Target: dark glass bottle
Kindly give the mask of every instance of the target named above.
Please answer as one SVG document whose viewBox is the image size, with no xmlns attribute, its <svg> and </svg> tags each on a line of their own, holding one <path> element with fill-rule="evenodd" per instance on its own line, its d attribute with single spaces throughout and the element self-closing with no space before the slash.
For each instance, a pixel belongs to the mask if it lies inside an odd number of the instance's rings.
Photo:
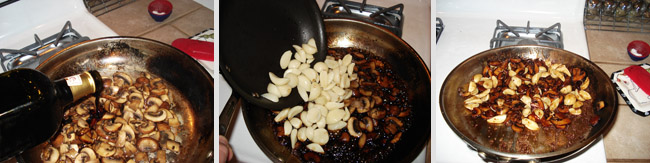
<svg viewBox="0 0 650 163">
<path fill-rule="evenodd" d="M 44 74 L 38 71 L 31 69 L 16 69 L 0 74 L 0 161 L 5 160 L 46 141 L 55 134 L 58 129 L 63 118 L 64 111 L 65 106 L 88 95 L 101 91 L 103 87 L 101 76 L 98 72 L 93 70 L 54 81 L 50 79 Z"/>
</svg>

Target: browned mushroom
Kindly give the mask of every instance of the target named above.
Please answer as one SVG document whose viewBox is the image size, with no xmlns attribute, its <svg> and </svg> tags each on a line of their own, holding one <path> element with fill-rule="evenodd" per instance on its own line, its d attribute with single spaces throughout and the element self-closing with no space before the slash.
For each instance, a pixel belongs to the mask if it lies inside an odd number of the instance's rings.
<svg viewBox="0 0 650 163">
<path fill-rule="evenodd" d="M 135 161 L 138 162 L 149 162 L 149 158 L 147 154 L 148 153 L 143 152 L 139 152 L 135 154 Z"/>
<path fill-rule="evenodd" d="M 150 138 L 146 137 L 138 140 L 136 145 L 139 150 L 139 151 L 144 152 L 150 152 L 157 151 L 159 148 L 159 146 L 155 139 Z"/>
<path fill-rule="evenodd" d="M 153 132 L 155 128 L 155 124 L 152 122 L 150 121 L 146 123 L 143 123 L 138 127 L 138 131 L 142 134 L 147 134 Z"/>
<path fill-rule="evenodd" d="M 103 143 L 101 143 L 95 147 L 95 150 L 98 155 L 102 157 L 109 157 L 113 156 L 116 152 L 116 149 L 112 146 L 107 143 L 101 142 Z"/>
<path fill-rule="evenodd" d="M 59 158 L 59 152 L 56 148 L 52 147 L 48 147 L 50 148 L 46 148 L 41 154 L 41 160 L 47 163 L 55 163 Z"/>
</svg>

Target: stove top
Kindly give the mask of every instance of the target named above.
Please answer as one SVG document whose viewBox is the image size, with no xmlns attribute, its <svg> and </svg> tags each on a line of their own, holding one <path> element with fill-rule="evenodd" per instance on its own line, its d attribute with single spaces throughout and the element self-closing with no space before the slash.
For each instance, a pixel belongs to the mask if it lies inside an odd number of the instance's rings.
<svg viewBox="0 0 650 163">
<path fill-rule="evenodd" d="M 558 48 L 563 49 L 564 45 L 562 41 L 562 33 L 560 29 L 560 23 L 556 23 L 548 28 L 534 27 L 530 27 L 530 21 L 528 21 L 526 27 L 514 26 L 509 26 L 500 20 L 497 20 L 497 27 L 495 28 L 493 37 L 490 41 L 490 48 L 494 48 L 511 45 L 542 45 L 554 47 Z"/>
<path fill-rule="evenodd" d="M 403 16 L 404 5 L 400 3 L 386 8 L 369 4 L 367 4 L 365 0 L 361 3 L 351 1 L 339 0 L 327 0 L 323 5 L 322 9 L 322 13 L 324 18 L 348 18 L 355 19 L 381 26 L 387 29 L 395 34 L 400 38 L 402 34 L 402 30 L 404 15 Z"/>
<path fill-rule="evenodd" d="M 18 68 L 35 68 L 46 59 L 55 53 L 71 45 L 84 41 L 89 40 L 89 38 L 80 34 L 72 28 L 71 22 L 67 21 L 61 31 L 44 39 L 40 39 L 37 34 L 34 34 L 35 43 L 32 44 L 20 49 L 0 49 L 0 62 L 3 70 L 6 71 Z"/>
</svg>

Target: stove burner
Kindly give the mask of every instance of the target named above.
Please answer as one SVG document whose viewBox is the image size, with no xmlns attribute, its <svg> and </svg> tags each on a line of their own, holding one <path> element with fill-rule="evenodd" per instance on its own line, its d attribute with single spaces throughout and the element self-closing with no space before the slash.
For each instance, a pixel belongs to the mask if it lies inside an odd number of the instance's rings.
<svg viewBox="0 0 650 163">
<path fill-rule="evenodd" d="M 341 0 L 328 0 L 323 4 L 322 11 L 324 18 L 346 18 L 359 20 L 381 26 L 388 29 L 390 31 L 400 37 L 402 33 L 403 19 L 404 18 L 403 13 L 404 6 L 401 3 L 387 8 L 366 4 L 366 0 L 361 3 L 349 1 Z"/>
<path fill-rule="evenodd" d="M 71 27 L 70 21 L 67 21 L 62 30 L 58 33 L 42 40 L 35 34 L 35 43 L 23 48 L 19 50 L 9 49 L 0 49 L 0 63 L 3 71 L 19 68 L 35 68 L 46 59 L 57 52 L 71 45 L 84 41 L 89 40 L 89 38 L 85 36 L 81 36 L 78 32 Z"/>
<path fill-rule="evenodd" d="M 504 23 L 500 20 L 497 20 L 497 26 L 495 29 L 494 35 L 490 42 L 490 49 L 494 48 L 511 45 L 542 45 L 554 47 L 558 48 L 563 49 L 562 33 L 560 29 L 561 27 L 560 23 L 557 23 L 547 28 L 530 27 L 530 23 L 529 20 L 526 27 L 521 27 L 509 26 Z"/>
</svg>

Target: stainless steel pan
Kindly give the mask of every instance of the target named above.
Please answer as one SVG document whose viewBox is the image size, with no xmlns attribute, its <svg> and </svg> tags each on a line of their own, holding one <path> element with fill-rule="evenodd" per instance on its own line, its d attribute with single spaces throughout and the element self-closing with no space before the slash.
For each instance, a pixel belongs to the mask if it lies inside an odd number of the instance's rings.
<svg viewBox="0 0 650 163">
<path fill-rule="evenodd" d="M 136 71 L 145 71 L 162 78 L 174 87 L 178 95 L 183 96 L 184 100 L 175 100 L 180 107 L 176 112 L 181 113 L 188 135 L 181 148 L 181 154 L 177 162 L 213 162 L 214 96 L 214 91 L 213 79 L 205 69 L 196 61 L 181 51 L 169 45 L 156 41 L 142 38 L 130 37 L 107 37 L 81 42 L 53 55 L 37 67 L 38 70 L 55 79 L 94 69 L 107 74 L 111 74 L 115 71 L 131 72 Z M 45 144 L 42 144 L 23 153 L 22 157 L 28 162 L 40 162 L 40 154 Z"/>
<path fill-rule="evenodd" d="M 408 92 L 413 108 L 414 121 L 411 127 L 402 137 L 386 160 L 374 160 L 377 162 L 411 162 L 419 154 L 430 139 L 431 106 L 430 95 L 431 82 L 429 70 L 423 61 L 414 49 L 401 39 L 387 30 L 378 26 L 354 20 L 344 19 L 324 19 L 328 46 L 330 48 L 337 48 L 354 47 L 371 52 L 391 64 L 395 74 L 399 76 L 406 81 Z M 270 114 L 268 109 L 262 109 L 263 107 L 253 105 L 249 103 L 245 103 L 242 110 L 245 122 L 250 133 L 256 143 L 269 158 L 274 162 L 299 162 L 300 159 L 291 154 L 291 150 L 280 144 L 273 132 L 272 122 L 273 117 Z M 331 162 L 331 160 L 323 159 L 322 162 Z"/>
<path fill-rule="evenodd" d="M 574 53 L 560 49 L 550 47 L 529 45 L 525 46 L 509 46 L 488 50 L 475 55 L 467 59 L 454 68 L 447 77 L 444 82 L 441 89 L 439 102 L 442 114 L 450 128 L 464 141 L 471 147 L 476 149 L 481 157 L 487 161 L 510 161 L 514 160 L 545 161 L 555 161 L 564 159 L 586 148 L 591 144 L 598 140 L 612 125 L 617 112 L 617 99 L 614 87 L 607 74 L 592 62 Z M 551 152 L 535 154 L 526 154 L 510 153 L 498 151 L 494 147 L 487 145 L 490 140 L 489 135 L 495 135 L 485 132 L 488 130 L 481 130 L 481 128 L 487 128 L 487 123 L 478 123 L 480 127 L 473 127 L 470 122 L 472 120 L 464 113 L 463 98 L 458 95 L 458 88 L 472 79 L 472 74 L 481 73 L 485 61 L 504 60 L 515 57 L 548 60 L 554 63 L 561 63 L 567 65 L 575 66 L 585 71 L 591 79 L 592 97 L 595 101 L 605 101 L 606 107 L 594 113 L 601 118 L 592 129 L 584 140 L 569 147 Z M 500 135 L 515 135 L 514 131 L 510 130 L 500 130 L 505 133 L 497 133 Z M 512 141 L 513 137 L 503 137 L 503 141 Z"/>
</svg>

